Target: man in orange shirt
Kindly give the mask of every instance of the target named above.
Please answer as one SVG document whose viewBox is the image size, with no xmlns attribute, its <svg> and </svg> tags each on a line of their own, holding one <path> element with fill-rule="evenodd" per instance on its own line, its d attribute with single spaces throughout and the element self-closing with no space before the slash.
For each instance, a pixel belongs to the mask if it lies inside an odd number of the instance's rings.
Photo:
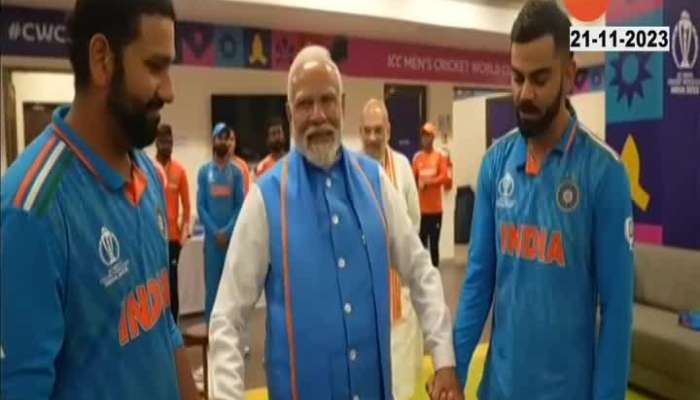
<svg viewBox="0 0 700 400">
<path fill-rule="evenodd" d="M 451 179 L 447 159 L 440 151 L 434 148 L 433 143 L 438 129 L 431 123 L 425 123 L 421 130 L 421 142 L 422 150 L 416 153 L 413 160 L 413 172 L 417 180 L 421 213 L 421 223 L 419 235 L 425 247 L 430 249 L 432 263 L 435 267 L 439 267 L 439 241 L 442 217 L 442 188 L 451 184 Z"/>
<path fill-rule="evenodd" d="M 246 161 L 240 157 L 236 156 L 235 152 L 237 143 L 237 134 L 233 128 L 228 128 L 232 134 L 231 160 L 240 170 L 243 175 L 243 183 L 244 195 L 248 193 L 249 188 L 252 181 L 250 170 L 248 165 Z"/>
<path fill-rule="evenodd" d="M 276 162 L 286 154 L 286 148 L 285 135 L 282 118 L 277 117 L 273 117 L 268 121 L 267 128 L 267 147 L 270 152 L 258 165 L 256 171 L 256 176 L 259 177 L 274 166 Z"/>
<path fill-rule="evenodd" d="M 177 322 L 179 309 L 178 292 L 178 265 L 180 252 L 189 232 L 189 223 L 191 216 L 191 207 L 187 174 L 184 167 L 177 161 L 172 158 L 173 139 L 171 126 L 163 123 L 158 129 L 156 140 L 157 153 L 156 158 L 164 173 L 166 179 L 164 185 L 167 210 L 169 245 L 169 269 L 171 308 L 175 322 Z M 178 220 L 180 216 L 179 210 L 182 202 L 182 221 Z"/>
</svg>

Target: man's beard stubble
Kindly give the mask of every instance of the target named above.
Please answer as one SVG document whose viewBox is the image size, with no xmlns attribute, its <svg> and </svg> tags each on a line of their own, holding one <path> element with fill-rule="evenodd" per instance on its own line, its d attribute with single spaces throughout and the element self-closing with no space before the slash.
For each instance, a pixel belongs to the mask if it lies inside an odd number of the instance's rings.
<svg viewBox="0 0 700 400">
<path fill-rule="evenodd" d="M 299 150 L 309 162 L 323 169 L 326 169 L 332 166 L 338 158 L 338 152 L 340 148 L 340 133 L 343 129 L 337 129 L 330 124 L 323 124 L 325 125 L 309 127 L 297 143 Z M 313 140 L 315 135 L 329 134 L 329 132 L 332 136 L 331 140 Z"/>
<path fill-rule="evenodd" d="M 545 133 L 552 123 L 554 119 L 558 114 L 563 94 L 563 87 L 560 86 L 559 93 L 555 99 L 550 105 L 546 107 L 544 114 L 539 118 L 534 120 L 521 118 L 520 111 L 523 111 L 527 113 L 537 112 L 541 111 L 531 101 L 527 101 L 517 104 L 515 109 L 517 123 L 521 134 L 527 139 L 537 137 Z"/>
<path fill-rule="evenodd" d="M 110 86 L 110 90 L 107 99 L 107 107 L 119 125 L 130 147 L 133 148 L 142 149 L 154 142 L 157 134 L 157 129 L 160 122 L 160 118 L 158 111 L 163 107 L 164 103 L 156 94 L 146 104 L 142 104 L 127 93 L 125 78 L 124 73 L 124 69 L 121 63 L 117 63 L 117 67 L 114 78 Z"/>
</svg>

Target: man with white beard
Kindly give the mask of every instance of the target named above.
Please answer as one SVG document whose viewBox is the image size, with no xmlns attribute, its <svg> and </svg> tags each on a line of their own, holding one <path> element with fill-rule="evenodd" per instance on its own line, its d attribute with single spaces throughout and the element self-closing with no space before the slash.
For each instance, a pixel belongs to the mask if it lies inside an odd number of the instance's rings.
<svg viewBox="0 0 700 400">
<path fill-rule="evenodd" d="M 445 303 L 439 271 L 432 267 L 429 255 L 423 248 L 398 194 L 387 176 L 375 161 L 346 149 L 341 144 L 342 120 L 342 82 L 339 71 L 326 49 L 311 45 L 300 52 L 290 67 L 288 79 L 288 105 L 295 147 L 252 187 L 245 201 L 229 247 L 222 278 L 210 323 L 210 400 L 242 399 L 244 395 L 244 362 L 240 344 L 250 314 L 261 293 L 265 290 L 267 311 L 266 366 L 270 399 L 362 399 L 391 399 L 390 326 L 389 267 L 395 268 L 408 285 L 437 371 L 431 386 L 432 398 L 462 398 L 454 370 L 450 313 Z"/>
</svg>

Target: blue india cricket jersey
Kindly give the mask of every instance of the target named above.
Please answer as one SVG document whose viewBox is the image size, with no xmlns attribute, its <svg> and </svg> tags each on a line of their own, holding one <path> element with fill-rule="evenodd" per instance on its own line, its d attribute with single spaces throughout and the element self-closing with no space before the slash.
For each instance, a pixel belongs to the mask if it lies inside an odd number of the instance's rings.
<svg viewBox="0 0 700 400">
<path fill-rule="evenodd" d="M 69 108 L 60 108 L 54 114 L 52 124 L 34 141 L 8 170 L 2 181 L 1 320 L 2 370 L 2 399 L 116 399 L 180 399 L 174 353 L 183 343 L 169 310 L 168 257 L 164 194 L 162 184 L 151 161 L 140 151 L 133 152 L 133 174 L 128 182 L 96 155 L 63 120 Z"/>
<path fill-rule="evenodd" d="M 479 393 L 481 399 L 623 399 L 626 388 L 629 359 L 633 295 L 632 216 L 629 185 L 625 169 L 614 152 L 578 124 L 574 116 L 561 140 L 539 168 L 528 161 L 527 141 L 515 130 L 493 145 L 486 154 L 480 171 L 472 230 L 468 270 L 457 313 L 454 336 L 459 376 L 464 381 L 471 356 L 481 334 L 489 309 L 493 303 L 493 328 L 489 352 Z M 595 322 L 600 311 L 600 326 Z"/>
<path fill-rule="evenodd" d="M 198 173 L 197 208 L 199 217 L 205 229 L 204 252 L 205 274 L 205 322 L 209 322 L 218 290 L 219 284 L 223 271 L 226 254 L 226 247 L 222 247 L 217 243 L 216 235 L 222 233 L 229 237 L 232 233 L 242 205 L 244 196 L 244 177 L 242 171 L 232 162 L 227 162 L 223 167 L 219 167 L 216 162 L 210 161 L 201 167 Z"/>
<path fill-rule="evenodd" d="M 197 204 L 199 216 L 205 229 L 205 238 L 213 240 L 215 234 L 224 231 L 228 236 L 232 234 L 235 224 L 243 202 L 244 194 L 244 178 L 242 172 L 233 162 L 229 162 L 221 169 L 214 161 L 210 161 L 201 167 L 198 173 L 198 185 Z"/>
</svg>

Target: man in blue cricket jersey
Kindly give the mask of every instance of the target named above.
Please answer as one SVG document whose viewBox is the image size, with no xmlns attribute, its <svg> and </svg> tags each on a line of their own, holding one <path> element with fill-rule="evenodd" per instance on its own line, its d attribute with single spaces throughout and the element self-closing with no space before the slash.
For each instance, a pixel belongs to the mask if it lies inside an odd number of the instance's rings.
<svg viewBox="0 0 700 400">
<path fill-rule="evenodd" d="M 244 194 L 244 180 L 242 172 L 232 161 L 232 147 L 235 139 L 233 131 L 223 123 L 217 123 L 213 130 L 213 147 L 214 159 L 200 168 L 198 175 L 197 209 L 199 217 L 205 229 L 204 258 L 205 264 L 205 321 L 209 322 L 210 317 L 222 272 L 230 238 L 243 202 Z"/>
<path fill-rule="evenodd" d="M 511 35 L 512 90 L 517 113 L 518 127 L 491 147 L 483 159 L 478 184 L 467 275 L 461 294 L 454 331 L 458 374 L 464 385 L 469 363 L 493 303 L 493 327 L 487 360 L 479 391 L 479 399 L 624 399 L 628 377 L 633 295 L 632 213 L 628 179 L 624 168 L 615 153 L 581 125 L 565 97 L 572 90 L 576 67 L 568 46 L 570 21 L 555 2 L 537 0 L 526 3 L 515 21 Z M 599 311 L 601 324 L 595 323 Z"/>
<path fill-rule="evenodd" d="M 196 394 L 182 339 L 169 310 L 168 253 L 166 215 L 163 186 L 152 163 L 140 150 L 154 141 L 161 107 L 174 99 L 168 70 L 175 56 L 174 36 L 175 16 L 171 0 L 77 0 L 70 23 L 70 59 L 75 75 L 75 97 L 71 106 L 57 109 L 49 126 L 10 167 L 2 181 L 2 219 L 0 308 L 1 312 L 1 399 L 116 399 L 194 399 Z"/>
</svg>

